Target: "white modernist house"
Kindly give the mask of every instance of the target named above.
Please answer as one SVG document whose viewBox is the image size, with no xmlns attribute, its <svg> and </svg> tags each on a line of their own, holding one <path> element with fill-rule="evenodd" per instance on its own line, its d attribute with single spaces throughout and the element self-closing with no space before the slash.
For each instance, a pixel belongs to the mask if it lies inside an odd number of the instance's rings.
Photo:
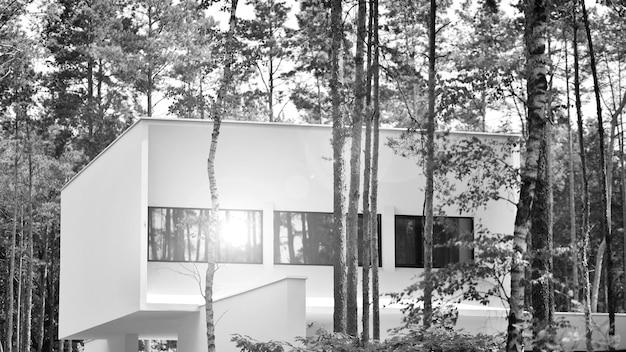
<svg viewBox="0 0 626 352">
<path fill-rule="evenodd" d="M 207 162 L 212 122 L 196 120 L 142 119 L 130 128 L 68 183 L 62 191 L 61 260 L 59 337 L 65 339 L 85 339 L 87 351 L 137 351 L 137 339 L 177 339 L 180 352 L 206 350 L 203 297 L 206 223 L 211 206 L 207 169 Z M 215 162 L 219 190 L 221 235 L 218 241 L 218 268 L 215 278 L 217 351 L 236 350 L 229 337 L 234 333 L 248 335 L 259 340 L 289 340 L 312 333 L 321 326 L 332 330 L 333 292 L 332 191 L 331 130 L 330 126 L 273 124 L 250 122 L 223 122 Z M 381 293 L 400 292 L 422 273 L 421 234 L 424 177 L 415 159 L 399 156 L 385 143 L 391 138 L 399 137 L 403 130 L 382 129 L 379 178 L 380 289 Z M 477 223 L 495 233 L 512 233 L 516 206 L 506 201 L 494 201 L 469 214 L 448 208 L 436 230 L 441 238 L 472 234 Z M 468 330 L 478 332 L 504 331 L 503 308 L 466 305 L 461 309 L 459 323 Z M 473 260 L 471 251 L 442 247 L 435 250 L 435 267 L 451 261 Z M 400 309 L 382 297 L 385 304 L 381 311 L 382 332 L 401 323 Z M 508 135 L 451 133 L 447 143 L 470 137 L 504 142 Z M 515 163 L 513 155 L 504 157 Z"/>
</svg>

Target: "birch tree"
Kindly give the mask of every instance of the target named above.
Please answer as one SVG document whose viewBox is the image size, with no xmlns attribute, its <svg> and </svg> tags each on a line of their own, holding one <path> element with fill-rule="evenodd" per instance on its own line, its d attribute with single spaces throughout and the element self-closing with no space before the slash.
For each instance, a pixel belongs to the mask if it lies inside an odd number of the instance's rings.
<svg viewBox="0 0 626 352">
<path fill-rule="evenodd" d="M 207 168 L 212 206 L 212 212 L 210 218 L 210 225 L 209 237 L 207 243 L 207 268 L 205 280 L 205 302 L 206 324 L 207 344 L 209 352 L 215 352 L 215 329 L 213 303 L 213 287 L 214 275 L 216 268 L 216 241 L 219 236 L 218 230 L 219 199 L 215 173 L 215 159 L 221 123 L 221 119 L 225 109 L 225 103 L 226 97 L 229 91 L 233 76 L 232 67 L 234 59 L 234 36 L 237 24 L 236 12 L 238 0 L 231 0 L 229 23 L 229 29 L 224 43 L 225 57 L 224 67 L 222 77 L 215 101 L 212 107 L 210 114 L 213 124 Z"/>
<path fill-rule="evenodd" d="M 377 214 L 372 214 L 370 206 L 371 167 L 372 123 L 372 73 L 373 15 L 373 0 L 368 1 L 370 9 L 368 16 L 367 43 L 366 68 L 366 94 L 365 129 L 364 164 L 363 177 L 363 221 L 362 240 L 360 244 L 362 256 L 362 334 L 361 336 L 363 345 L 368 345 L 370 337 L 370 269 L 372 265 L 371 256 L 371 240 L 372 236 L 371 229 L 371 218 Z"/>
<path fill-rule="evenodd" d="M 372 157 L 371 180 L 371 213 L 373 213 L 371 230 L 372 236 L 371 240 L 372 266 L 372 302 L 373 310 L 372 314 L 373 340 L 380 340 L 380 320 L 379 285 L 378 264 L 379 260 L 378 251 L 378 219 L 377 215 L 378 177 L 379 136 L 380 97 L 379 88 L 379 55 L 378 6 L 378 0 L 371 0 L 370 5 L 373 33 L 373 52 L 372 75 L 373 82 L 372 93 L 373 106 L 372 117 L 373 132 L 372 141 Z"/>
<path fill-rule="evenodd" d="M 358 205 L 360 193 L 360 165 L 362 132 L 364 109 L 365 88 L 364 65 L 364 56 L 366 36 L 366 0 L 359 0 L 357 12 L 357 29 L 356 52 L 354 59 L 355 66 L 354 85 L 354 102 L 352 124 L 349 197 L 348 201 L 347 238 L 347 264 L 348 268 L 347 287 L 347 333 L 353 336 L 357 335 L 358 327 L 357 312 L 358 314 L 357 295 L 358 277 L 357 272 L 358 266 L 357 262 L 358 258 Z"/>
<path fill-rule="evenodd" d="M 344 161 L 343 153 L 345 146 L 344 125 L 341 106 L 339 67 L 343 34 L 342 19 L 342 0 L 331 0 L 331 72 L 330 84 L 332 107 L 332 122 L 333 176 L 334 239 L 335 247 L 333 262 L 334 305 L 333 320 L 333 331 L 346 333 L 346 281 L 347 277 L 346 258 L 346 240 L 344 195 L 345 190 Z"/>
<path fill-rule="evenodd" d="M 582 186 L 582 207 L 581 212 L 582 216 L 581 227 L 582 245 L 579 249 L 581 260 L 581 267 L 583 275 L 583 306 L 585 318 L 585 325 L 586 347 L 588 352 L 593 351 L 592 340 L 591 313 L 591 296 L 588 257 L 590 230 L 590 225 L 589 221 L 590 217 L 589 189 L 583 133 L 583 122 L 581 102 L 579 64 L 578 41 L 578 30 L 577 15 L 578 7 L 576 3 L 572 10 L 573 26 L 573 40 L 572 44 L 573 48 L 574 70 L 574 84 L 575 102 L 577 119 L 579 151 L 581 162 Z"/>
<path fill-rule="evenodd" d="M 581 5 L 583 17 L 583 21 L 586 34 L 589 51 L 590 63 L 594 85 L 599 141 L 600 177 L 601 188 L 602 192 L 601 196 L 604 215 L 602 218 L 602 232 L 604 233 L 606 245 L 606 252 L 605 256 L 607 271 L 606 287 L 608 300 L 609 326 L 608 334 L 609 336 L 609 350 L 615 350 L 614 342 L 615 336 L 615 312 L 614 281 L 615 274 L 614 271 L 611 231 L 610 211 L 611 206 L 607 187 L 607 175 L 605 151 L 604 131 L 601 102 L 595 57 L 592 38 L 589 25 L 589 21 L 585 3 L 581 1 Z"/>
<path fill-rule="evenodd" d="M 430 328 L 432 321 L 432 294 L 433 286 L 430 278 L 432 270 L 433 260 L 432 256 L 433 244 L 433 233 L 434 211 L 433 203 L 434 193 L 435 145 L 434 137 L 435 125 L 435 113 L 436 93 L 435 89 L 436 79 L 436 7 L 436 0 L 431 0 L 430 5 L 428 30 L 429 44 L 428 61 L 429 65 L 428 74 L 428 110 L 426 122 L 426 149 L 425 172 L 426 182 L 425 191 L 424 214 L 425 219 L 423 232 L 424 236 L 424 307 L 423 324 L 424 328 Z"/>
<path fill-rule="evenodd" d="M 531 221 L 531 209 L 535 196 L 539 157 L 546 122 L 545 118 L 545 108 L 547 84 L 547 71 L 546 40 L 545 36 L 547 15 L 544 0 L 533 0 L 525 3 L 525 36 L 526 66 L 528 101 L 527 127 L 528 135 L 524 157 L 525 161 L 520 171 L 521 177 L 521 186 L 515 221 L 512 265 L 511 272 L 511 286 L 510 307 L 508 319 L 506 350 L 510 352 L 523 352 L 523 341 L 522 337 L 525 321 L 523 314 L 525 281 L 525 275 L 527 244 Z"/>
</svg>

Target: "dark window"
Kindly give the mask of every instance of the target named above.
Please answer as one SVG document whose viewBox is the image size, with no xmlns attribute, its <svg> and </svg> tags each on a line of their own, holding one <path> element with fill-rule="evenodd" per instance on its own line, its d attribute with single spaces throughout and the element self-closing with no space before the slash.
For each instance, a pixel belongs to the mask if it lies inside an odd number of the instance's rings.
<svg viewBox="0 0 626 352">
<path fill-rule="evenodd" d="M 463 262 L 472 260 L 473 256 L 473 251 L 468 248 L 464 248 L 456 244 L 457 240 L 466 239 L 473 234 L 473 222 L 471 218 L 451 217 L 437 217 L 434 222 L 433 235 L 434 248 L 433 249 L 433 268 L 440 268 L 445 266 L 450 263 Z M 424 217 L 420 216 L 411 216 L 397 215 L 395 218 L 395 263 L 397 267 L 424 267 L 423 250 L 423 225 Z"/>
<path fill-rule="evenodd" d="M 210 210 L 206 209 L 174 208 L 165 208 L 149 207 L 148 245 L 148 260 L 153 261 L 199 262 L 206 261 L 206 236 L 208 232 Z M 224 263 L 262 263 L 262 211 L 234 210 L 220 210 L 219 215 L 220 234 L 216 244 L 216 261 Z"/>
<path fill-rule="evenodd" d="M 278 264 L 300 264 L 323 265 L 332 265 L 334 250 L 333 225 L 333 213 L 301 212 L 287 212 L 275 211 L 274 216 L 274 261 Z M 380 223 L 380 216 L 378 216 L 378 239 L 379 267 L 382 260 L 381 256 Z M 362 215 L 359 213 L 359 225 L 358 244 L 362 243 Z M 362 252 L 359 244 L 358 255 L 359 265 L 361 265 Z"/>
</svg>

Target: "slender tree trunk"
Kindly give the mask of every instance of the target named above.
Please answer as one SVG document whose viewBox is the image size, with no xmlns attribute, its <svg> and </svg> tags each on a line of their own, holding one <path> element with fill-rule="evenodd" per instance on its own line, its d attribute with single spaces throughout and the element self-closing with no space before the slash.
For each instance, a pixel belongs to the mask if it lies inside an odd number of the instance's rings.
<svg viewBox="0 0 626 352">
<path fill-rule="evenodd" d="M 15 342 L 16 346 L 15 350 L 21 352 L 21 329 L 23 325 L 23 317 L 21 309 L 22 308 L 23 282 L 23 263 L 24 241 L 23 234 L 25 233 L 24 228 L 23 209 L 22 206 L 20 210 L 21 222 L 21 227 L 20 246 L 19 250 L 20 254 L 19 260 L 18 273 L 17 302 L 16 317 Z"/>
<path fill-rule="evenodd" d="M 212 212 L 210 215 L 210 229 L 207 241 L 207 264 L 205 291 L 206 327 L 208 352 L 215 352 L 215 331 L 213 301 L 213 281 L 216 268 L 216 241 L 219 236 L 218 222 L 219 214 L 219 199 L 215 173 L 215 158 L 217 150 L 217 145 L 220 131 L 222 114 L 224 113 L 224 101 L 229 90 L 233 75 L 232 66 L 234 59 L 234 38 L 237 22 L 236 12 L 238 0 L 232 0 L 230 10 L 229 28 L 226 41 L 225 50 L 227 51 L 222 78 L 216 99 L 212 108 L 211 115 L 213 122 L 213 128 L 211 139 L 207 168 L 210 190 L 212 205 Z"/>
<path fill-rule="evenodd" d="M 359 0 L 358 5 L 356 50 L 355 59 L 355 84 L 354 92 L 355 98 L 353 115 L 350 166 L 350 180 L 348 206 L 347 237 L 347 265 L 348 269 L 347 284 L 347 334 L 357 337 L 358 329 L 358 313 L 357 296 L 358 276 L 357 272 L 358 266 L 357 262 L 358 236 L 358 207 L 360 188 L 360 162 L 363 116 L 365 92 L 364 65 L 365 31 L 366 0 Z"/>
<path fill-rule="evenodd" d="M 24 320 L 23 333 L 21 345 L 22 351 L 31 352 L 32 311 L 33 289 L 34 260 L 33 241 L 33 224 L 34 220 L 33 205 L 33 162 L 32 158 L 33 148 L 30 132 L 30 125 L 28 122 L 26 126 L 28 148 L 27 152 L 28 162 L 28 223 L 26 243 L 27 265 L 25 277 Z M 24 116 L 26 116 L 26 107 L 24 104 L 23 109 Z"/>
<path fill-rule="evenodd" d="M 294 233 L 292 223 L 291 213 L 286 213 L 286 221 L 288 245 L 289 261 L 291 264 L 295 263 L 295 259 L 294 238 Z"/>
<path fill-rule="evenodd" d="M 38 321 L 39 323 L 37 330 L 38 331 L 37 338 L 37 351 L 43 352 L 43 348 L 45 333 L 45 319 L 46 313 L 47 297 L 49 293 L 47 290 L 47 286 L 49 266 L 48 260 L 49 240 L 49 235 L 50 229 L 47 225 L 44 232 L 44 240 L 43 257 L 42 259 L 43 263 L 43 267 L 41 272 L 40 283 L 41 300 L 40 307 L 41 305 L 40 317 Z"/>
<path fill-rule="evenodd" d="M 373 128 L 371 184 L 371 203 L 372 225 L 371 227 L 372 239 L 371 251 L 372 255 L 372 302 L 373 307 L 372 314 L 373 340 L 380 340 L 380 323 L 379 280 L 378 231 L 377 201 L 378 191 L 378 167 L 379 145 L 379 52 L 378 29 L 378 0 L 371 0 L 371 7 L 373 22 L 373 47 L 374 51 L 373 60 L 373 122 L 372 120 Z"/>
<path fill-rule="evenodd" d="M 96 94 L 96 101 L 98 108 L 98 112 L 99 112 L 98 116 L 102 116 L 103 113 L 102 108 L 102 85 L 104 77 L 102 59 L 99 59 L 98 64 L 98 73 L 97 77 Z"/>
<path fill-rule="evenodd" d="M 14 164 L 13 186 L 14 188 L 14 206 L 13 223 L 10 246 L 9 269 L 7 297 L 6 299 L 7 309 L 6 342 L 6 352 L 13 352 L 13 331 L 15 308 L 14 290 L 15 272 L 16 248 L 19 207 L 19 187 L 18 183 L 19 179 L 19 122 L 19 112 L 16 111 L 15 129 Z"/>
<path fill-rule="evenodd" d="M 269 87 L 268 98 L 269 122 L 274 122 L 274 114 L 273 107 L 274 103 L 273 99 L 274 85 L 273 59 L 272 55 L 270 54 L 268 62 L 269 68 L 269 75 L 268 79 Z M 270 49 L 270 52 L 272 52 L 272 49 Z"/>
<path fill-rule="evenodd" d="M 619 116 L 620 136 L 620 146 L 621 180 L 622 202 L 622 224 L 623 232 L 622 236 L 623 244 L 623 287 L 626 287 L 626 172 L 624 158 L 624 133 L 625 133 L 622 116 L 620 112 Z M 623 302 L 623 307 L 626 312 L 626 297 L 624 297 Z M 626 101 L 626 99 L 622 100 Z M 621 83 L 621 76 L 620 81 Z M 620 71 L 621 74 L 621 68 Z"/>
<path fill-rule="evenodd" d="M 146 89 L 147 107 L 146 105 L 147 116 L 152 118 L 152 95 L 154 79 L 153 78 L 153 63 L 151 58 L 148 58 L 148 70 L 146 74 L 147 85 Z M 153 23 L 152 16 L 152 4 L 148 2 L 147 6 L 148 26 L 148 31 L 147 35 L 149 40 L 152 40 L 152 27 Z"/>
<path fill-rule="evenodd" d="M 331 54 L 331 76 L 330 83 L 332 106 L 332 118 L 333 122 L 332 135 L 333 159 L 333 191 L 335 251 L 334 256 L 334 298 L 333 331 L 346 333 L 346 316 L 347 312 L 346 299 L 346 282 L 347 278 L 346 257 L 345 205 L 345 196 L 344 161 L 343 152 L 345 147 L 344 124 L 341 112 L 340 79 L 340 55 L 343 30 L 342 23 L 342 0 L 331 0 L 331 33 L 332 37 Z"/>
<path fill-rule="evenodd" d="M 593 279 L 591 287 L 591 292 L 590 297 L 591 301 L 591 311 L 595 313 L 598 311 L 599 292 L 600 284 L 601 284 L 604 267 L 603 263 L 606 251 L 606 238 L 603 238 L 600 244 L 597 249 L 596 253 L 595 264 L 595 270 Z"/>
<path fill-rule="evenodd" d="M 586 348 L 588 352 L 593 351 L 592 336 L 591 313 L 591 296 L 588 259 L 590 227 L 589 223 L 590 213 L 588 177 L 587 176 L 583 129 L 583 121 L 581 103 L 579 66 L 578 43 L 577 2 L 575 2 L 573 9 L 573 37 L 574 65 L 574 86 L 579 145 L 579 150 L 581 162 L 582 186 L 583 186 L 582 199 L 582 227 L 581 231 L 582 237 L 582 248 L 579 248 L 581 259 L 581 267 L 583 271 L 583 295 L 585 322 L 585 326 Z"/>
<path fill-rule="evenodd" d="M 362 259 L 362 343 L 365 347 L 369 344 L 370 336 L 370 281 L 371 259 L 371 223 L 372 213 L 370 207 L 371 168 L 372 122 L 372 67 L 373 13 L 372 9 L 374 1 L 370 0 L 368 2 L 370 9 L 368 17 L 366 69 L 366 104 L 365 121 L 366 127 L 365 138 L 364 164 L 363 199 L 363 236 L 361 245 Z"/>
<path fill-rule="evenodd" d="M 372 121 L 368 115 L 366 122 L 365 164 L 364 168 L 363 195 L 363 238 L 361 246 L 362 250 L 362 329 L 362 340 L 364 345 L 369 344 L 370 334 L 370 285 L 371 247 L 371 216 L 377 216 L 370 211 L 370 206 L 371 158 L 371 129 Z"/>
<path fill-rule="evenodd" d="M 525 280 L 525 269 L 524 260 L 526 260 L 527 242 L 531 220 L 531 209 L 535 196 L 538 171 L 539 156 L 541 151 L 545 125 L 545 109 L 547 82 L 546 76 L 547 72 L 546 64 L 547 60 L 545 51 L 546 13 L 545 5 L 543 0 L 533 0 L 526 4 L 525 14 L 526 22 L 525 38 L 526 44 L 528 106 L 527 125 L 527 131 L 528 135 L 526 143 L 525 162 L 521 170 L 521 186 L 515 221 L 514 236 L 514 252 L 511 271 L 511 286 L 510 307 L 507 332 L 507 351 L 523 352 L 523 326 L 525 319 L 523 315 Z"/>
<path fill-rule="evenodd" d="M 568 149 L 568 165 L 569 169 L 568 178 L 569 184 L 568 188 L 569 202 L 570 240 L 570 245 L 572 269 L 572 290 L 573 294 L 571 298 L 576 301 L 580 301 L 579 294 L 579 282 L 580 278 L 578 269 L 579 267 L 578 243 L 576 227 L 575 180 L 574 169 L 573 146 L 573 134 L 571 122 L 570 95 L 570 82 L 569 77 L 570 73 L 568 63 L 567 35 L 565 29 L 563 31 L 565 62 L 566 93 L 567 105 Z"/>
<path fill-rule="evenodd" d="M 432 321 L 432 294 L 433 286 L 431 281 L 431 277 L 433 261 L 432 255 L 434 210 L 433 206 L 434 190 L 434 171 L 435 167 L 434 163 L 435 143 L 434 139 L 435 123 L 435 108 L 436 94 L 435 90 L 436 70 L 436 27 L 436 0 L 430 0 L 429 27 L 429 47 L 428 106 L 428 113 L 426 127 L 426 160 L 425 175 L 426 179 L 424 213 L 425 219 L 423 232 L 424 252 L 424 308 L 423 325 L 426 329 L 430 328 Z"/>
<path fill-rule="evenodd" d="M 607 285 L 606 290 L 608 298 L 609 328 L 608 332 L 610 341 L 613 341 L 615 334 L 615 307 L 614 278 L 615 277 L 613 260 L 612 241 L 612 234 L 610 212 L 610 200 L 608 190 L 608 183 L 607 170 L 606 165 L 604 132 L 601 103 L 597 74 L 593 44 L 586 7 L 584 1 L 581 1 L 583 19 L 589 50 L 590 62 L 595 91 L 597 115 L 599 146 L 599 155 L 601 164 L 600 171 L 602 191 L 602 203 L 604 210 L 604 216 L 602 219 L 602 230 L 605 236 L 606 244 L 606 253 L 605 257 L 607 269 Z M 614 345 L 610 342 L 609 350 L 615 350 Z"/>
</svg>

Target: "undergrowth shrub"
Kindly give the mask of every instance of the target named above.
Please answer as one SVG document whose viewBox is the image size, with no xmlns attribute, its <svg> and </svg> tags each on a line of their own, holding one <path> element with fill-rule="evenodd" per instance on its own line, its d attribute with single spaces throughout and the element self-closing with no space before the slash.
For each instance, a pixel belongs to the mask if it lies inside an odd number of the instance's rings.
<svg viewBox="0 0 626 352">
<path fill-rule="evenodd" d="M 234 335 L 232 340 L 242 352 L 284 352 L 288 351 L 307 352 L 432 352 L 500 352 L 504 343 L 504 335 L 491 335 L 481 334 L 473 335 L 463 331 L 440 328 L 432 328 L 427 330 L 412 330 L 402 335 L 398 335 L 382 342 L 374 342 L 364 345 L 357 338 L 342 334 L 328 332 L 320 329 L 315 335 L 297 340 L 301 346 L 296 346 L 290 343 L 273 341 L 267 342 L 260 342 L 243 335 Z"/>
</svg>

